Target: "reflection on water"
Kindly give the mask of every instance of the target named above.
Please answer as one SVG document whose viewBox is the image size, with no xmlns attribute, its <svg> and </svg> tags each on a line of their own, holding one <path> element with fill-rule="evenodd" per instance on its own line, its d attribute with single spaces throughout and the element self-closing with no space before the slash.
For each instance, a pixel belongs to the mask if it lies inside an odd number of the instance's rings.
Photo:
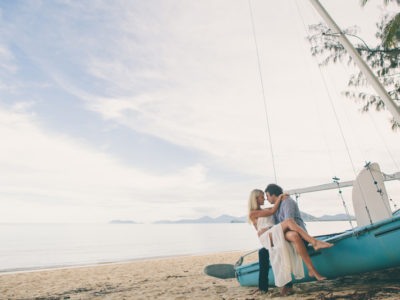
<svg viewBox="0 0 400 300">
<path fill-rule="evenodd" d="M 252 250 L 260 247 L 255 230 L 249 224 L 0 224 L 0 271 L 42 268 L 58 266 L 67 266 L 131 260 L 145 258 L 181 255 L 213 253 L 226 251 L 247 250 Z M 340 232 L 350 228 L 349 222 L 309 222 L 306 227 L 311 235 L 317 235 Z"/>
</svg>

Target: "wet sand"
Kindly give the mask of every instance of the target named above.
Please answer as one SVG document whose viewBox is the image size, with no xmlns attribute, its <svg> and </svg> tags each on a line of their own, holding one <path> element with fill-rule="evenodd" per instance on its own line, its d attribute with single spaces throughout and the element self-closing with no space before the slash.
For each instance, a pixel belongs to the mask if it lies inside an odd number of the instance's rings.
<svg viewBox="0 0 400 300">
<path fill-rule="evenodd" d="M 294 293 L 286 297 L 280 297 L 278 288 L 272 288 L 268 294 L 257 292 L 255 287 L 241 287 L 236 279 L 222 280 L 205 275 L 203 270 L 206 265 L 220 263 L 233 264 L 244 252 L 230 252 L 208 255 L 155 259 L 115 264 L 54 270 L 50 270 L 12 274 L 4 274 L 0 276 L 0 299 L 146 299 L 173 299 L 177 300 L 190 299 L 231 299 L 250 300 L 274 298 L 279 299 L 400 299 L 400 268 L 396 268 L 382 271 L 324 281 L 298 284 L 294 285 Z M 256 255 L 252 255 L 248 261 L 257 260 Z"/>
</svg>

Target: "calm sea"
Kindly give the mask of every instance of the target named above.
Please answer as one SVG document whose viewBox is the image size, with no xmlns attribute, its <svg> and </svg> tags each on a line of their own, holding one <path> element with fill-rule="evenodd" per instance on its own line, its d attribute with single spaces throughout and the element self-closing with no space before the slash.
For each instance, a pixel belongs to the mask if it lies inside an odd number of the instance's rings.
<svg viewBox="0 0 400 300">
<path fill-rule="evenodd" d="M 250 225 L 242 223 L 238 224 L 0 224 L 0 273 L 22 271 L 48 268 L 74 266 L 134 260 L 147 258 L 186 255 L 215 253 L 227 251 L 246 250 L 253 250 L 260 247 L 255 231 Z M 311 222 L 306 225 L 310 235 L 316 235 L 340 232 L 350 228 L 349 222 Z"/>
</svg>

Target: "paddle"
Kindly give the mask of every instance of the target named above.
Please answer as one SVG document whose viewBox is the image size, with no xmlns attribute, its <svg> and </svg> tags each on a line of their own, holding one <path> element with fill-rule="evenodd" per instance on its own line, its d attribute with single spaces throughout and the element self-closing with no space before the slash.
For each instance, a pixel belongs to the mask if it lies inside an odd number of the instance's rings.
<svg viewBox="0 0 400 300">
<path fill-rule="evenodd" d="M 205 274 L 218 278 L 223 279 L 236 278 L 235 274 L 234 265 L 230 264 L 212 264 L 214 265 L 209 265 L 204 268 L 204 270 Z"/>
</svg>

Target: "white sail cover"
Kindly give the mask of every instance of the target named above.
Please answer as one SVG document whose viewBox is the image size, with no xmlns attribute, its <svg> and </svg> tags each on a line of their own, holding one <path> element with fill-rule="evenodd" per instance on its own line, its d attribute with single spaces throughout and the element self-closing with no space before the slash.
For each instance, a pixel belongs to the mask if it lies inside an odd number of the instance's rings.
<svg viewBox="0 0 400 300">
<path fill-rule="evenodd" d="M 361 171 L 357 177 L 353 185 L 352 198 L 354 211 L 358 226 L 364 226 L 373 223 L 392 217 L 392 214 L 384 182 L 384 177 L 380 170 L 378 163 L 372 163 Z"/>
</svg>

